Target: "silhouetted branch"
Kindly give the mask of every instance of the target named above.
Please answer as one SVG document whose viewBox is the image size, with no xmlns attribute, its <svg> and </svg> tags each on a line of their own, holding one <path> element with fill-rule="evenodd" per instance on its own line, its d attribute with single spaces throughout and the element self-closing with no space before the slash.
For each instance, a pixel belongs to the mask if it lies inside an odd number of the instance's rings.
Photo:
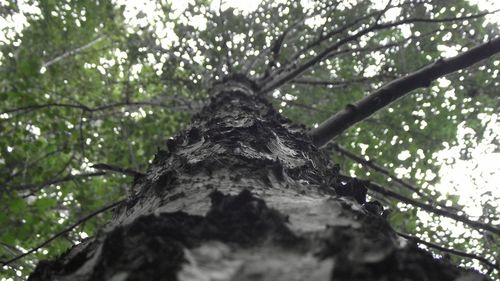
<svg viewBox="0 0 500 281">
<path fill-rule="evenodd" d="M 19 169 L 18 170 L 14 169 L 17 165 L 9 163 L 8 167 L 4 167 L 7 169 L 5 169 L 6 171 L 13 170 L 15 171 L 11 174 L 7 175 L 5 180 L 2 184 L 2 185 L 6 185 L 14 179 L 14 178 L 23 170 Z M 51 151 L 36 159 L 27 163 L 27 166 L 31 167 L 32 166 L 43 160 L 52 156 L 62 151 L 63 151 L 64 148 L 58 148 L 58 149 Z"/>
<path fill-rule="evenodd" d="M 270 71 L 272 67 L 276 66 L 279 58 L 279 54 L 283 45 L 286 40 L 285 39 L 293 28 L 294 28 L 299 24 L 305 21 L 307 19 L 317 14 L 313 13 L 299 19 L 293 23 L 288 26 L 281 34 L 277 36 L 272 45 L 265 48 L 261 51 L 259 53 L 253 60 L 249 60 L 243 65 L 242 69 L 242 73 L 246 75 L 253 67 L 257 62 L 265 56 L 271 53 L 271 57 L 268 64 L 267 68 L 264 72 L 263 76 L 260 80 L 264 79 L 270 75 Z M 265 31 L 261 30 L 256 33 L 259 34 Z"/>
<path fill-rule="evenodd" d="M 500 235 L 500 229 L 491 225 L 483 223 L 477 221 L 473 221 L 464 216 L 459 215 L 440 209 L 434 207 L 396 193 L 392 191 L 383 188 L 371 182 L 367 182 L 366 187 L 367 189 L 398 200 L 401 202 L 415 206 L 420 208 L 426 211 L 434 213 L 443 216 L 448 217 L 461 222 L 470 226 L 477 229 L 481 229 L 489 231 L 498 235 Z"/>
<path fill-rule="evenodd" d="M 113 165 L 101 163 L 99 163 L 92 166 L 91 165 L 92 168 L 100 170 L 105 170 L 114 172 L 129 176 L 138 177 L 136 176 L 140 177 L 145 176 L 145 174 L 134 170 L 132 169 L 123 168 Z"/>
<path fill-rule="evenodd" d="M 379 165 L 371 160 L 366 160 L 363 158 L 342 147 L 336 143 L 333 143 L 331 147 L 342 155 L 362 165 L 375 171 L 388 177 L 400 186 L 404 187 L 418 194 L 421 198 L 426 200 L 429 204 L 440 207 L 444 209 L 450 210 L 453 208 L 447 207 L 444 203 L 437 201 L 434 199 L 421 192 L 420 188 L 412 184 L 397 177 L 384 167 Z"/>
<path fill-rule="evenodd" d="M 369 53 L 383 50 L 398 46 L 402 46 L 412 40 L 420 40 L 425 37 L 436 34 L 440 29 L 436 29 L 425 33 L 418 36 L 413 35 L 401 40 L 373 47 L 365 48 L 349 49 L 345 49 L 334 52 L 328 55 L 325 59 L 336 57 L 342 54 L 356 55 L 364 53 Z M 329 87 L 334 86 L 341 86 L 352 83 L 360 83 L 381 78 L 389 78 L 393 79 L 398 78 L 394 75 L 381 74 L 376 76 L 370 77 L 364 77 L 350 80 L 342 81 L 336 81 L 320 80 L 312 78 L 298 78 L 291 81 L 291 83 L 296 84 L 306 84 L 314 86 L 318 85 L 321 86 L 325 86 Z M 445 29 L 441 31 L 448 31 L 451 29 Z"/>
<path fill-rule="evenodd" d="M 364 166 L 372 169 L 390 178 L 395 182 L 408 189 L 418 194 L 419 196 L 424 197 L 419 188 L 398 178 L 390 173 L 387 169 L 375 163 L 370 160 L 366 160 L 363 158 L 358 156 L 342 147 L 336 143 L 332 143 L 332 148 L 341 154 L 353 160 L 358 163 L 362 164 Z"/>
<path fill-rule="evenodd" d="M 103 172 L 93 172 L 91 173 L 84 173 L 72 175 L 68 175 L 64 177 L 50 180 L 46 182 L 36 185 L 33 184 L 27 185 L 16 186 L 12 188 L 18 190 L 31 190 L 30 194 L 24 195 L 23 194 L 23 198 L 30 196 L 44 188 L 51 185 L 65 182 L 81 178 L 99 176 L 105 175 L 107 173 Z"/>
<path fill-rule="evenodd" d="M 82 164 L 83 160 L 85 157 L 85 136 L 84 138 L 85 133 L 84 128 L 83 130 L 85 119 L 85 111 L 82 111 L 80 115 L 78 127 L 78 135 L 80 150 L 81 157 L 80 158 L 80 164 Z"/>
<path fill-rule="evenodd" d="M 389 9 L 403 6 L 409 3 L 404 3 L 396 5 L 391 5 L 392 1 L 388 1 L 388 2 L 384 9 L 377 11 L 375 11 L 360 17 L 353 21 L 345 24 L 333 30 L 332 30 L 325 34 L 324 35 L 322 31 L 316 39 L 308 44 L 303 48 L 293 55 L 291 61 L 294 61 L 300 58 L 300 56 L 304 54 L 308 51 L 328 40 L 333 38 L 335 36 L 342 33 L 366 20 L 375 16 L 375 23 L 377 24 L 382 16 L 386 13 Z M 337 1 L 337 5 L 341 3 L 341 1 Z"/>
<path fill-rule="evenodd" d="M 358 83 L 362 83 L 368 81 L 377 79 L 382 78 L 385 76 L 383 75 L 378 75 L 380 76 L 368 77 L 364 77 L 350 80 L 336 81 L 331 81 L 319 80 L 308 78 L 300 78 L 292 80 L 292 83 L 297 84 L 313 85 L 314 86 L 318 85 L 323 86 L 341 86 Z"/>
<path fill-rule="evenodd" d="M 42 109 L 54 107 L 69 108 L 77 109 L 81 110 L 85 112 L 95 112 L 102 111 L 118 107 L 150 106 L 166 108 L 175 111 L 176 107 L 166 104 L 152 101 L 144 101 L 142 102 L 118 102 L 92 108 L 81 104 L 71 104 L 57 103 L 37 104 L 25 106 L 13 109 L 9 109 L 1 113 L 0 114 L 10 114 L 14 113 L 23 112 L 24 113 Z M 187 108 L 181 107 L 180 110 L 183 110 Z"/>
<path fill-rule="evenodd" d="M 474 259 L 475 259 L 483 263 L 488 266 L 495 268 L 496 270 L 500 270 L 500 267 L 496 264 L 493 263 L 489 261 L 485 258 L 474 254 L 468 253 L 453 249 L 446 248 L 436 244 L 422 240 L 423 239 L 406 234 L 398 232 L 396 232 L 398 235 L 403 237 L 409 240 L 413 240 L 417 243 L 425 245 L 431 248 L 437 249 L 437 250 L 448 253 L 463 257 Z"/>
<path fill-rule="evenodd" d="M 54 240 L 66 233 L 67 233 L 79 225 L 93 217 L 110 209 L 126 201 L 126 198 L 121 200 L 113 203 L 95 211 L 88 215 L 80 219 L 76 222 L 63 230 L 57 233 L 42 243 L 26 252 L 11 259 L 6 261 L 0 261 L 3 266 L 8 265 L 26 256 L 35 252 L 41 248 L 45 246 Z"/>
<path fill-rule="evenodd" d="M 325 121 L 316 128 L 311 130 L 309 133 L 312 137 L 315 144 L 319 147 L 324 145 L 357 122 L 361 121 L 382 108 L 415 89 L 430 86 L 430 83 L 440 77 L 472 65 L 499 52 L 500 52 L 500 37 L 480 45 L 449 59 L 441 59 L 414 72 L 386 84 L 371 94 L 353 104 L 347 105 L 345 109 L 338 112 Z"/>
<path fill-rule="evenodd" d="M 310 43 L 293 55 L 291 61 L 294 61 L 300 58 L 300 56 L 315 47 L 320 45 L 323 42 L 334 37 L 334 36 L 343 32 L 365 20 L 379 13 L 377 12 L 375 13 L 371 13 L 359 18 L 358 18 L 352 22 L 343 25 L 325 34 L 320 34 L 317 39 Z"/>
<path fill-rule="evenodd" d="M 315 106 L 304 104 L 299 102 L 286 100 L 286 103 L 293 106 L 320 113 L 324 113 L 332 115 L 333 113 L 332 111 L 314 107 Z M 384 127 L 390 128 L 397 131 L 403 133 L 404 131 L 399 127 L 394 124 L 392 124 L 390 120 L 380 120 L 372 118 L 368 118 L 364 120 L 364 121 L 378 125 Z M 420 141 L 428 143 L 430 145 L 438 145 L 442 143 L 442 142 L 432 137 L 431 135 L 425 134 L 419 131 L 412 131 L 413 136 L 419 139 Z"/>
<path fill-rule="evenodd" d="M 391 7 L 392 0 L 389 0 L 385 7 L 379 12 L 375 20 L 375 23 L 378 24 L 378 23 L 382 17 Z"/>
<path fill-rule="evenodd" d="M 472 19 L 482 17 L 488 14 L 495 13 L 496 11 L 492 12 L 488 12 L 470 16 L 452 18 L 436 19 L 412 18 L 405 19 L 393 22 L 380 24 L 376 23 L 349 36 L 343 38 L 326 48 L 318 54 L 299 66 L 294 67 L 288 72 L 287 72 L 282 76 L 268 82 L 262 88 L 261 93 L 267 93 L 293 79 L 301 74 L 312 66 L 321 61 L 341 46 L 352 41 L 356 40 L 369 33 L 378 30 L 388 29 L 391 28 L 406 24 L 419 23 L 439 23 Z"/>
<path fill-rule="evenodd" d="M 225 18 L 222 14 L 222 0 L 220 0 L 217 20 L 217 24 L 220 25 L 221 31 L 222 29 L 222 34 L 221 34 L 223 39 L 221 42 L 221 46 L 222 48 L 225 52 L 225 62 L 227 69 L 228 73 L 232 73 L 232 67 L 231 48 L 229 48 L 227 43 L 232 41 L 231 40 L 231 36 L 229 34 L 229 29 L 225 28 L 226 19 Z"/>
<path fill-rule="evenodd" d="M 10 114 L 20 112 L 28 112 L 45 108 L 54 107 L 70 108 L 79 109 L 86 111 L 91 111 L 92 109 L 88 107 L 83 105 L 73 104 L 53 103 L 48 103 L 46 104 L 37 104 L 25 106 L 13 109 L 9 109 L 1 113 L 2 114 Z"/>
</svg>

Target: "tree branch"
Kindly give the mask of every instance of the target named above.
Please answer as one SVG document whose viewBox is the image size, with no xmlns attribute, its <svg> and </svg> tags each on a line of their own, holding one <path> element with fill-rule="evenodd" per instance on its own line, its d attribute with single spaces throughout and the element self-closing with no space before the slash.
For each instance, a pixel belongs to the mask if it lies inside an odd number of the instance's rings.
<svg viewBox="0 0 500 281">
<path fill-rule="evenodd" d="M 51 185 L 69 181 L 72 180 L 80 178 L 106 175 L 106 172 L 93 172 L 91 173 L 84 173 L 73 175 L 68 175 L 64 177 L 47 181 L 38 185 L 25 185 L 13 187 L 15 189 L 22 190 L 26 190 L 28 189 L 32 191 L 29 194 L 23 195 L 23 199 L 30 196 L 44 188 Z"/>
<path fill-rule="evenodd" d="M 315 47 L 320 45 L 321 43 L 334 37 L 335 35 L 340 34 L 352 27 L 369 18 L 373 16 L 378 14 L 380 12 L 375 12 L 377 13 L 371 13 L 359 18 L 358 18 L 352 22 L 348 23 L 345 24 L 325 34 L 320 34 L 317 39 L 310 43 L 293 55 L 291 61 L 297 60 L 303 54 Z"/>
<path fill-rule="evenodd" d="M 48 244 L 59 237 L 70 231 L 79 225 L 93 217 L 110 209 L 126 201 L 126 198 L 121 200 L 113 203 L 95 211 L 84 217 L 80 219 L 76 222 L 63 230 L 57 233 L 42 243 L 26 252 L 11 259 L 6 261 L 0 261 L 3 266 L 8 265 L 22 258 L 35 252 Z"/>
<path fill-rule="evenodd" d="M 412 236 L 404 233 L 396 232 L 398 235 L 403 237 L 409 240 L 413 240 L 417 243 L 425 245 L 431 248 L 437 249 L 437 250 L 455 255 L 472 259 L 475 259 L 497 270 L 500 270 L 500 267 L 496 264 L 493 263 L 489 261 L 485 258 L 471 253 L 468 253 L 453 249 L 446 248 L 436 244 L 429 242 L 423 240 L 417 237 Z"/>
<path fill-rule="evenodd" d="M 472 65 L 499 52 L 500 52 L 500 37 L 499 37 L 471 49 L 454 57 L 447 59 L 441 59 L 414 72 L 386 84 L 373 93 L 358 101 L 356 103 L 347 105 L 345 109 L 340 111 L 309 132 L 316 146 L 321 147 L 356 123 L 364 119 L 403 96 L 415 89 L 430 86 L 430 83 L 440 77 Z"/>
<path fill-rule="evenodd" d="M 80 47 L 70 51 L 66 52 L 61 55 L 54 58 L 46 62 L 42 65 L 41 69 L 45 69 L 49 67 L 51 65 L 60 61 L 69 56 L 79 53 L 84 50 L 92 46 L 97 43 L 103 39 L 104 39 L 104 36 L 100 36 L 88 43 Z"/>
<path fill-rule="evenodd" d="M 404 196 L 383 188 L 371 182 L 367 182 L 369 183 L 365 185 L 367 189 L 398 200 L 401 202 L 413 205 L 422 209 L 426 211 L 434 213 L 438 215 L 448 217 L 461 222 L 470 226 L 477 229 L 481 229 L 489 231 L 495 234 L 500 235 L 500 229 L 494 226 L 476 221 L 473 221 L 464 216 L 459 215 L 449 212 L 445 210 L 439 209 L 426 204 Z"/>
<path fill-rule="evenodd" d="M 418 188 L 392 175 L 388 170 L 381 166 L 368 160 L 362 158 L 347 150 L 336 143 L 335 142 L 332 146 L 333 149 L 343 155 L 353 160 L 358 163 L 359 163 L 380 173 L 390 178 L 402 186 L 414 192 L 423 198 L 424 196 Z"/>
<path fill-rule="evenodd" d="M 145 176 L 145 174 L 134 170 L 133 169 L 123 168 L 113 165 L 101 163 L 99 163 L 92 166 L 91 165 L 92 168 L 100 170 L 106 170 L 118 173 L 129 176 L 136 177 L 141 177 Z"/>
<path fill-rule="evenodd" d="M 438 206 L 446 210 L 452 211 L 453 209 L 447 206 L 443 203 L 435 200 L 427 195 L 422 193 L 419 187 L 416 186 L 395 176 L 388 170 L 384 167 L 379 165 L 371 160 L 366 160 L 363 158 L 342 147 L 336 143 L 333 143 L 332 148 L 341 154 L 350 159 L 356 162 L 361 164 L 366 167 L 386 176 L 391 179 L 400 186 L 404 187 L 418 194 L 421 198 L 426 200 L 430 205 Z"/>
<path fill-rule="evenodd" d="M 345 85 L 361 83 L 368 81 L 375 80 L 387 77 L 390 77 L 387 75 L 380 75 L 376 76 L 370 77 L 365 77 L 349 80 L 335 81 L 331 81 L 319 80 L 308 78 L 300 78 L 292 80 L 292 83 L 297 84 L 302 84 L 316 86 L 316 85 L 323 86 L 345 86 Z"/>
<path fill-rule="evenodd" d="M 70 108 L 77 109 L 81 110 L 85 112 L 96 112 L 124 106 L 130 107 L 137 106 L 149 106 L 160 107 L 169 109 L 173 109 L 175 108 L 167 104 L 150 101 L 141 101 L 137 102 L 118 102 L 92 108 L 85 105 L 79 104 L 52 103 L 42 104 L 36 104 L 24 106 L 17 108 L 13 109 L 9 109 L 5 111 L 0 113 L 0 114 L 10 114 L 22 112 L 24 113 L 52 107 Z M 185 108 L 180 107 L 181 110 L 185 110 Z"/>
<path fill-rule="evenodd" d="M 57 154 L 62 151 L 63 151 L 64 148 L 59 148 L 57 149 L 49 152 L 44 154 L 44 155 L 34 160 L 29 162 L 27 165 L 31 167 L 43 160 L 52 156 L 53 155 Z M 16 171 L 15 171 L 11 174 L 8 174 L 4 177 L 6 178 L 3 183 L 0 183 L 0 185 L 6 185 L 14 179 L 22 170 L 20 169 Z M 12 170 L 17 170 L 14 168 L 18 167 L 17 163 L 9 163 L 5 166 L 9 168 L 10 169 L 4 169 L 7 171 Z M 29 158 L 25 160 L 28 162 Z"/>
<path fill-rule="evenodd" d="M 263 86 L 261 92 L 263 94 L 271 91 L 300 75 L 301 74 L 312 66 L 321 61 L 341 46 L 352 41 L 354 41 L 371 32 L 378 30 L 388 29 L 391 28 L 406 24 L 419 23 L 439 23 L 448 22 L 478 18 L 492 13 L 496 13 L 498 11 L 493 11 L 470 16 L 451 18 L 436 19 L 414 18 L 409 18 L 398 21 L 380 24 L 376 23 L 355 33 L 352 35 L 345 37 L 321 51 L 321 52 L 301 65 L 293 68 L 282 76 L 270 81 Z"/>
<path fill-rule="evenodd" d="M 344 54 L 351 55 L 359 55 L 365 53 L 375 52 L 387 49 L 394 47 L 403 47 L 407 43 L 413 40 L 420 40 L 425 37 L 434 34 L 441 29 L 435 29 L 431 31 L 418 36 L 413 35 L 401 40 L 374 47 L 365 48 L 349 49 L 345 49 L 341 50 L 331 53 L 323 59 L 329 59 Z M 303 77 L 305 78 L 297 78 L 292 80 L 291 83 L 296 84 L 307 84 L 315 86 L 317 85 L 330 87 L 333 86 L 344 86 L 345 84 L 354 83 L 364 82 L 368 80 L 374 80 L 382 78 L 389 78 L 393 79 L 397 78 L 395 75 L 381 74 L 376 76 L 370 77 L 365 77 L 344 81 L 339 81 L 317 80 L 318 79 Z M 444 29 L 441 31 L 449 31 L 453 29 Z"/>
</svg>

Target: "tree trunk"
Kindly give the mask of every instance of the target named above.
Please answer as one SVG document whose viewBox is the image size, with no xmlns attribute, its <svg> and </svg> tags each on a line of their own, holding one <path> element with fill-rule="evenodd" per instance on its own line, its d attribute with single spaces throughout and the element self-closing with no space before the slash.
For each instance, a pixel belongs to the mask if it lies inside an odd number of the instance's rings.
<svg viewBox="0 0 500 281">
<path fill-rule="evenodd" d="M 416 247 L 415 243 L 398 237 L 381 215 L 382 210 L 376 202 L 365 202 L 366 189 L 361 181 L 341 176 L 337 167 L 319 150 L 313 145 L 303 126 L 293 124 L 274 110 L 269 102 L 257 95 L 255 85 L 243 77 L 235 76 L 213 87 L 213 97 L 210 104 L 194 117 L 188 129 L 168 141 L 165 149 L 158 152 L 146 175 L 136 179 L 129 200 L 116 209 L 113 220 L 93 237 L 74 247 L 56 260 L 41 262 L 28 280 L 332 280 L 488 280 L 479 274 L 455 267 L 444 260 L 434 259 L 431 254 Z"/>
</svg>

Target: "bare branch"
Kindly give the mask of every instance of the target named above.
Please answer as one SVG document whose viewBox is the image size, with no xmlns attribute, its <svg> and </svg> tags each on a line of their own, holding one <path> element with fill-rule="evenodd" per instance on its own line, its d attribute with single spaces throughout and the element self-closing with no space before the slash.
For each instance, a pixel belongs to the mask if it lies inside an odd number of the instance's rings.
<svg viewBox="0 0 500 281">
<path fill-rule="evenodd" d="M 293 24 L 283 31 L 283 33 L 276 38 L 270 49 L 271 55 L 266 69 L 262 78 L 260 79 L 264 79 L 266 78 L 270 75 L 271 71 L 276 65 L 279 59 L 279 57 L 282 45 L 285 38 L 289 31 L 293 26 Z"/>
<path fill-rule="evenodd" d="M 33 184 L 18 186 L 13 187 L 13 189 L 20 190 L 31 190 L 30 194 L 23 195 L 23 199 L 24 198 L 34 195 L 35 193 L 48 186 L 65 182 L 81 178 L 100 176 L 106 175 L 106 173 L 104 172 L 93 172 L 91 173 L 83 173 L 72 175 L 68 175 L 61 178 L 53 179 L 43 183 L 37 185 Z"/>
<path fill-rule="evenodd" d="M 253 67 L 257 62 L 265 56 L 271 53 L 271 58 L 268 64 L 268 68 L 263 72 L 265 73 L 261 79 L 264 79 L 270 75 L 271 68 L 275 67 L 278 61 L 282 46 L 284 45 L 285 39 L 292 30 L 298 25 L 315 14 L 316 13 L 312 13 L 312 14 L 302 17 L 284 29 L 282 33 L 275 39 L 271 45 L 265 48 L 252 60 L 247 61 L 242 68 L 242 73 L 246 75 Z M 259 34 L 265 31 L 261 30 L 256 33 Z"/>
<path fill-rule="evenodd" d="M 0 261 L 3 266 L 8 265 L 22 258 L 35 252 L 48 244 L 59 237 L 67 233 L 79 225 L 95 216 L 108 210 L 126 201 L 126 198 L 121 200 L 113 203 L 95 211 L 84 217 L 80 219 L 76 222 L 63 230 L 57 233 L 42 243 L 26 252 L 11 259 L 6 261 Z"/>
<path fill-rule="evenodd" d="M 123 168 L 113 165 L 101 163 L 93 164 L 92 168 L 100 170 L 106 170 L 119 173 L 124 175 L 136 177 L 141 177 L 145 176 L 145 174 L 134 170 L 133 169 Z"/>
<path fill-rule="evenodd" d="M 47 68 L 53 64 L 54 64 L 66 58 L 67 57 L 77 54 L 86 49 L 89 48 L 97 43 L 103 39 L 104 39 L 104 36 L 100 36 L 88 43 L 80 47 L 70 51 L 64 53 L 44 63 L 43 63 L 41 68 L 42 70 Z"/>
<path fill-rule="evenodd" d="M 252 59 L 248 58 L 247 60 L 242 67 L 242 68 L 241 72 L 245 75 L 247 75 L 257 62 L 270 52 L 271 48 L 272 47 L 267 47 L 263 49 Z M 264 30 L 260 30 L 255 33 L 254 37 L 258 35 L 259 34 L 264 32 Z"/>
<path fill-rule="evenodd" d="M 373 161 L 366 160 L 358 156 L 337 144 L 338 143 L 333 143 L 332 148 L 341 154 L 353 160 L 358 163 L 359 163 L 376 171 L 390 178 L 404 187 L 418 194 L 419 196 L 424 197 L 424 196 L 418 188 L 396 177 L 390 173 L 387 169 L 372 162 Z"/>
<path fill-rule="evenodd" d="M 379 12 L 375 20 L 375 23 L 378 24 L 378 23 L 382 17 L 391 7 L 392 0 L 389 0 L 385 7 Z"/>
<path fill-rule="evenodd" d="M 378 30 L 388 29 L 406 24 L 419 23 L 438 23 L 455 21 L 472 19 L 482 17 L 482 16 L 496 12 L 488 12 L 470 16 L 451 18 L 436 19 L 414 18 L 410 18 L 388 23 L 378 24 L 377 23 L 361 30 L 349 36 L 345 37 L 326 48 L 318 54 L 299 66 L 293 68 L 282 76 L 270 81 L 263 86 L 261 92 L 263 94 L 267 93 L 293 79 L 301 74 L 312 66 L 326 58 L 334 51 L 338 49 L 339 47 L 356 40 L 369 33 Z"/>
<path fill-rule="evenodd" d="M 332 115 L 332 111 L 314 107 L 315 106 L 304 104 L 299 102 L 293 101 L 286 101 L 287 104 L 300 108 L 315 112 L 322 113 L 326 113 Z M 423 133 L 419 131 L 413 131 L 413 136 L 417 138 L 421 141 L 426 143 L 430 145 L 441 145 L 442 142 L 434 138 L 430 135 Z M 395 130 L 403 132 L 401 128 L 390 122 L 390 120 L 380 120 L 372 118 L 368 118 L 363 121 L 368 122 Z"/>
<path fill-rule="evenodd" d="M 50 103 L 44 104 L 36 104 L 24 106 L 17 108 L 13 109 L 9 109 L 1 113 L 0 114 L 11 114 L 20 112 L 25 113 L 42 109 L 54 107 L 67 108 L 77 109 L 81 110 L 85 112 L 95 112 L 102 111 L 118 107 L 126 107 L 147 106 L 160 107 L 172 110 L 178 110 L 185 111 L 186 109 L 190 109 L 189 106 L 183 107 L 175 107 L 171 105 L 159 102 L 151 101 L 140 101 L 136 102 L 118 102 L 92 108 L 85 105 L 79 104 Z M 6 120 L 5 118 L 0 120 Z"/>
<path fill-rule="evenodd" d="M 343 86 L 353 84 L 362 83 L 368 81 L 376 80 L 381 78 L 388 77 L 387 75 L 377 75 L 379 76 L 369 77 L 364 77 L 350 80 L 336 81 L 329 81 L 319 80 L 307 78 L 300 78 L 292 80 L 292 83 L 297 84 L 313 85 L 328 86 Z"/>
<path fill-rule="evenodd" d="M 27 165 L 31 167 L 44 160 L 52 156 L 57 154 L 62 151 L 63 151 L 64 148 L 58 148 L 58 149 L 51 151 L 36 159 L 27 163 Z M 2 184 L 5 185 L 12 181 L 22 170 L 18 169 L 20 170 L 15 171 L 11 174 L 7 174 L 6 178 Z M 10 163 L 6 166 L 10 169 L 5 169 L 5 171 L 14 170 L 16 169 L 14 169 L 17 165 L 14 163 Z M 30 159 L 26 159 L 27 162 Z"/>
<path fill-rule="evenodd" d="M 358 18 L 354 21 L 346 24 L 325 34 L 321 34 L 317 39 L 310 43 L 293 55 L 291 61 L 297 60 L 300 56 L 315 47 L 320 45 L 323 42 L 334 37 L 336 35 L 342 33 L 352 27 L 355 26 L 364 20 L 365 20 L 377 14 L 378 14 L 378 12 L 376 13 L 371 13 L 359 18 Z"/>
<path fill-rule="evenodd" d="M 37 110 L 50 107 L 56 107 L 69 108 L 80 109 L 86 111 L 91 111 L 91 108 L 88 107 L 83 105 L 73 104 L 53 103 L 49 103 L 45 104 L 37 104 L 25 106 L 13 109 L 9 109 L 1 113 L 2 114 L 9 114 L 21 112 L 28 112 Z"/>
<path fill-rule="evenodd" d="M 388 49 L 394 47 L 401 46 L 407 43 L 412 40 L 419 40 L 426 36 L 433 35 L 441 29 L 438 28 L 418 36 L 413 35 L 406 38 L 402 40 L 396 41 L 374 47 L 365 48 L 349 49 L 344 49 L 330 53 L 329 55 L 324 58 L 324 60 L 340 56 L 338 55 L 344 54 L 355 55 L 353 54 L 359 55 L 363 53 L 369 53 L 383 50 Z M 363 82 L 370 79 L 387 78 L 395 79 L 397 76 L 381 75 L 371 77 L 365 77 L 352 80 L 348 81 L 338 81 L 332 81 L 316 80 L 304 78 L 300 78 L 290 81 L 295 84 L 323 85 L 324 86 L 335 86 L 347 84 L 353 82 L 358 82 L 357 80 L 361 80 L 359 82 Z M 452 29 L 444 29 L 441 31 L 448 31 Z"/>
<path fill-rule="evenodd" d="M 379 165 L 371 160 L 367 160 L 349 151 L 336 143 L 333 143 L 332 148 L 341 154 L 354 161 L 361 164 L 366 167 L 386 176 L 391 179 L 400 186 L 408 189 L 418 194 L 421 198 L 426 200 L 429 204 L 443 208 L 444 209 L 451 210 L 453 209 L 440 202 L 436 201 L 425 194 L 421 192 L 420 188 L 412 184 L 397 177 L 384 167 Z"/>
<path fill-rule="evenodd" d="M 398 200 L 401 202 L 415 206 L 420 208 L 426 211 L 434 213 L 438 215 L 448 217 L 461 222 L 470 226 L 477 229 L 481 229 L 489 231 L 495 234 L 500 235 L 500 229 L 494 226 L 476 221 L 470 220 L 469 218 L 449 212 L 445 210 L 436 208 L 426 204 L 404 196 L 389 190 L 383 188 L 371 182 L 367 182 L 366 187 L 367 189 Z"/>
<path fill-rule="evenodd" d="M 436 244 L 429 242 L 423 240 L 417 237 L 412 236 L 404 233 L 396 232 L 398 235 L 403 237 L 409 240 L 413 240 L 417 243 L 425 245 L 431 248 L 437 249 L 437 250 L 455 255 L 472 259 L 475 259 L 483 263 L 488 266 L 497 269 L 495 270 L 500 270 L 500 267 L 496 264 L 493 263 L 489 261 L 485 258 L 471 253 L 468 253 L 460 251 L 453 249 L 446 248 Z"/>
<path fill-rule="evenodd" d="M 364 119 L 391 103 L 415 89 L 430 86 L 431 82 L 445 75 L 470 66 L 499 52 L 500 52 L 500 37 L 499 37 L 469 50 L 454 57 L 447 59 L 441 59 L 414 72 L 386 84 L 373 93 L 358 101 L 356 103 L 347 105 L 345 109 L 340 111 L 309 132 L 312 137 L 315 144 L 319 147 L 323 146 L 354 124 Z"/>
</svg>

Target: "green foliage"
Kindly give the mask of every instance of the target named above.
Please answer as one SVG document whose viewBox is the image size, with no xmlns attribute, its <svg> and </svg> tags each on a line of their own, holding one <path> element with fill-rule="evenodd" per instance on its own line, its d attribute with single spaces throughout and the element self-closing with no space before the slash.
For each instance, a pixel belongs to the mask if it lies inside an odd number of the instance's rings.
<svg viewBox="0 0 500 281">
<path fill-rule="evenodd" d="M 314 57 L 327 46 L 375 23 L 377 12 L 383 7 L 374 7 L 374 1 L 262 1 L 255 10 L 243 11 L 208 1 L 191 1 L 183 8 L 178 7 L 182 2 L 148 1 L 134 9 L 133 1 L 103 1 L 44 0 L 30 1 L 22 6 L 9 1 L 6 9 L 0 9 L 0 16 L 7 24 L 0 39 L 0 223 L 0 260 L 7 260 L 39 244 L 92 211 L 126 196 L 131 180 L 121 175 L 109 173 L 97 176 L 77 176 L 93 172 L 92 164 L 105 163 L 145 172 L 158 146 L 188 123 L 190 117 L 208 98 L 210 84 L 231 72 L 242 72 L 261 82 L 266 81 L 271 47 L 280 35 L 287 31 L 273 72 L 293 62 L 300 63 Z M 484 139 L 498 145 L 498 138 L 488 137 L 488 124 L 483 117 L 497 115 L 498 61 L 497 57 L 432 83 L 431 87 L 416 91 L 350 129 L 335 141 L 355 153 L 376 161 L 400 177 L 418 184 L 432 201 L 447 199 L 451 209 L 461 208 L 459 194 L 442 194 L 433 187 L 439 180 L 440 163 L 435 153 L 451 146 L 461 146 L 463 159 L 471 159 L 470 150 Z M 478 17 L 437 23 L 421 21 L 393 28 L 377 30 L 345 44 L 327 58 L 304 72 L 302 76 L 271 93 L 278 108 L 288 117 L 311 127 L 387 82 L 413 71 L 446 55 L 445 50 L 463 51 L 498 35 L 498 28 Z M 497 258 L 499 239 L 467 228 L 461 239 L 440 225 L 441 218 L 432 215 L 423 223 L 422 210 L 371 194 L 393 210 L 390 219 L 396 229 L 432 240 L 444 246 L 481 254 L 493 261 Z M 392 1 L 395 6 L 380 21 L 389 22 L 403 19 L 447 19 L 481 13 L 480 9 L 466 1 L 436 1 Z M 62 238 L 56 240 L 37 253 L 15 263 L 0 274 L 0 278 L 23 279 L 34 267 L 38 260 L 54 256 L 91 234 L 110 217 L 103 214 L 79 226 Z M 343 171 L 377 182 L 408 197 L 412 197 L 412 193 L 361 165 L 332 152 L 332 158 L 341 165 Z M 482 221 L 492 223 L 499 215 L 493 194 L 484 194 Z M 302 49 L 333 30 L 339 30 L 335 35 L 301 53 Z M 463 141 L 456 138 L 462 124 L 474 131 Z M 470 265 L 471 261 L 453 258 L 455 262 Z M 306 82 L 330 82 L 325 85 Z M 401 157 L 406 150 L 410 157 Z"/>
</svg>

